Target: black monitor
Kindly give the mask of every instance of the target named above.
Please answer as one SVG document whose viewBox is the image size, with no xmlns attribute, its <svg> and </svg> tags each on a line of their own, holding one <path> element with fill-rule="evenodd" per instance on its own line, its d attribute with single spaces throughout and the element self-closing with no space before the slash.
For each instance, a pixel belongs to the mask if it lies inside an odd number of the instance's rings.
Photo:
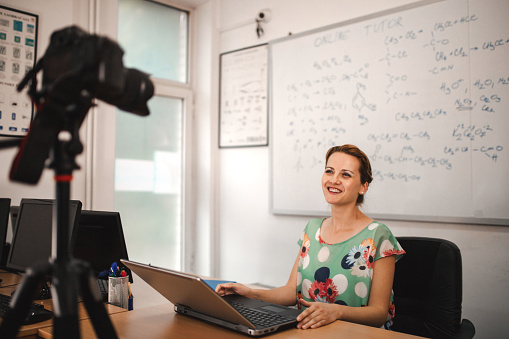
<svg viewBox="0 0 509 339">
<path fill-rule="evenodd" d="M 16 222 L 16 226 L 13 234 L 10 251 L 6 265 L 8 269 L 24 272 L 28 267 L 32 267 L 39 262 L 47 262 L 51 254 L 53 211 L 56 200 L 44 199 L 21 199 L 19 213 Z M 82 205 L 80 201 L 72 200 L 69 203 L 69 232 L 70 242 L 73 229 L 78 226 Z"/>
<path fill-rule="evenodd" d="M 6 242 L 6 238 L 9 221 L 10 204 L 11 200 L 8 198 L 0 198 L 0 267 L 4 267 L 7 259 L 8 253 L 7 249 L 9 247 Z"/>
<path fill-rule="evenodd" d="M 113 261 L 122 266 L 120 259 L 128 259 L 128 255 L 120 215 L 118 212 L 82 210 L 80 219 L 79 226 L 73 237 L 73 257 L 89 262 L 96 274 L 98 275 L 105 270 L 109 271 Z M 129 281 L 133 283 L 131 271 L 126 268 L 126 272 L 129 276 Z"/>
</svg>

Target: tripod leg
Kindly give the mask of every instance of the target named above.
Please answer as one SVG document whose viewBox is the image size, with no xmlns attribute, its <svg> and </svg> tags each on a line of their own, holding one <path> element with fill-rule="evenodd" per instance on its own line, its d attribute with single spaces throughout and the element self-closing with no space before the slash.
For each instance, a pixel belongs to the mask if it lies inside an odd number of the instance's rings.
<svg viewBox="0 0 509 339">
<path fill-rule="evenodd" d="M 89 265 L 82 261 L 77 260 L 73 262 L 75 267 L 78 271 L 78 275 L 80 279 L 81 294 L 86 308 L 89 315 L 98 338 L 110 339 L 116 339 L 117 335 L 104 306 L 102 296 L 93 273 Z"/>
<path fill-rule="evenodd" d="M 53 308 L 55 313 L 53 334 L 54 338 L 80 338 L 79 326 L 78 309 L 77 305 L 78 299 L 78 295 L 77 291 L 78 281 L 76 276 L 74 273 L 71 262 L 69 261 L 64 263 L 54 263 L 53 278 L 53 282 L 51 287 L 53 299 Z"/>
<path fill-rule="evenodd" d="M 0 327 L 0 338 L 5 339 L 16 337 L 27 315 L 30 306 L 36 293 L 50 270 L 49 264 L 45 264 L 40 267 L 36 267 L 32 269 L 28 269 L 26 274 L 22 282 L 16 291 L 11 302 L 10 309 L 5 316 Z"/>
</svg>

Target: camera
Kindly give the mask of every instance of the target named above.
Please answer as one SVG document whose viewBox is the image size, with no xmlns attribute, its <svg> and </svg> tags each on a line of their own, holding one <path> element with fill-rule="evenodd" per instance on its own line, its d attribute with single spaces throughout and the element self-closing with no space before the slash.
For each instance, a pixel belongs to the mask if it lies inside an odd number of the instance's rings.
<svg viewBox="0 0 509 339">
<path fill-rule="evenodd" d="M 42 59 L 43 67 L 43 73 L 42 84 L 43 88 L 49 89 L 61 79 L 72 77 L 79 79 L 84 90 L 88 91 L 95 98 L 116 106 L 122 110 L 144 116 L 149 114 L 146 103 L 153 95 L 154 89 L 148 75 L 138 70 L 124 68 L 122 60 L 124 52 L 116 42 L 107 38 L 96 35 L 91 35 L 76 26 L 72 26 L 55 32 L 51 35 L 49 47 Z"/>
<path fill-rule="evenodd" d="M 71 26 L 52 33 L 46 53 L 26 75 L 16 88 L 20 91 L 30 82 L 29 94 L 36 105 L 37 112 L 13 162 L 9 176 L 11 180 L 34 184 L 38 182 L 47 158 L 53 149 L 53 161 L 50 165 L 58 164 L 55 154 L 68 159 L 82 152 L 83 147 L 79 139 L 79 129 L 90 107 L 94 105 L 93 101 L 94 97 L 115 106 L 122 110 L 142 116 L 150 115 L 146 102 L 154 95 L 154 87 L 147 74 L 135 69 L 124 68 L 122 60 L 124 52 L 116 42 L 105 37 L 89 34 L 76 26 Z M 72 138 L 61 143 L 59 136 L 62 131 L 68 131 Z M 80 168 L 73 160 L 65 163 L 66 170 Z M 42 70 L 42 83 L 40 91 L 37 87 L 37 74 Z"/>
<path fill-rule="evenodd" d="M 259 22 L 268 22 L 271 20 L 272 14 L 271 10 L 269 9 L 264 9 L 258 12 L 256 20 Z"/>
</svg>

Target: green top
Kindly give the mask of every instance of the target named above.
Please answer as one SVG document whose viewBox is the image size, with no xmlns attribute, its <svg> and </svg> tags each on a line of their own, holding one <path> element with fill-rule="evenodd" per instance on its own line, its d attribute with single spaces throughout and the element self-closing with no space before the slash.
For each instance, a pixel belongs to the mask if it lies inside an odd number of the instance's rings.
<svg viewBox="0 0 509 339">
<path fill-rule="evenodd" d="M 386 225 L 374 221 L 353 237 L 341 243 L 331 244 L 325 243 L 320 236 L 320 231 L 323 219 L 316 218 L 309 221 L 298 243 L 301 248 L 297 279 L 297 297 L 310 302 L 325 302 L 356 307 L 367 306 L 372 279 L 373 262 L 381 258 L 396 255 L 396 262 L 405 253 L 390 230 Z M 394 314 L 393 296 L 391 292 L 389 311 L 385 328 L 390 328 Z M 299 308 L 304 307 L 299 304 Z"/>
</svg>

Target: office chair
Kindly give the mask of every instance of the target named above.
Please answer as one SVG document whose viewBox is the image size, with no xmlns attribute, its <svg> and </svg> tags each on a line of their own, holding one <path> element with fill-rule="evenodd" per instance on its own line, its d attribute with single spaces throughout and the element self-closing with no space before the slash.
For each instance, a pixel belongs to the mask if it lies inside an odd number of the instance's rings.
<svg viewBox="0 0 509 339">
<path fill-rule="evenodd" d="M 461 319 L 462 305 L 462 263 L 460 250 L 454 243 L 442 239 L 418 237 L 396 237 L 406 253 L 396 264 L 393 288 L 394 293 L 395 315 L 393 329 L 395 331 L 436 339 L 449 338 L 473 338 L 475 331 L 473 323 L 467 319 Z"/>
</svg>

